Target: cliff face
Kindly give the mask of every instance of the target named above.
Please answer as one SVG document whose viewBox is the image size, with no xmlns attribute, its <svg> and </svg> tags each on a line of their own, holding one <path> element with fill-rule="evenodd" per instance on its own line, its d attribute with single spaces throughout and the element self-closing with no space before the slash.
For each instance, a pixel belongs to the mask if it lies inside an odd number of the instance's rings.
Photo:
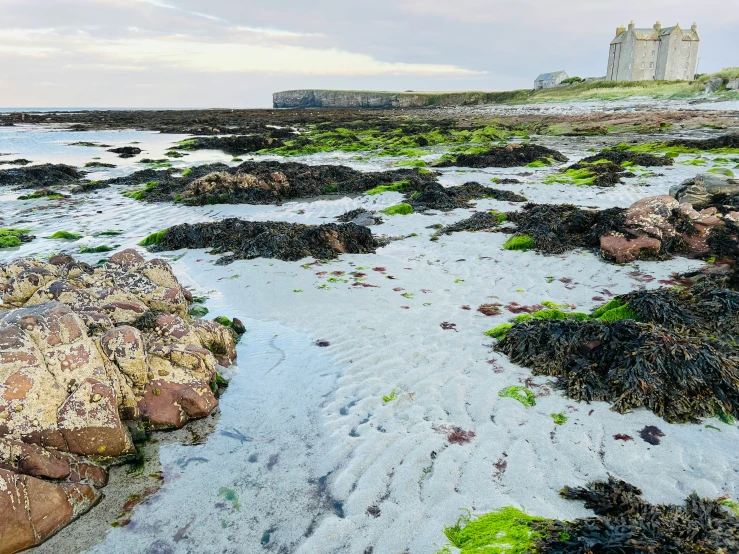
<svg viewBox="0 0 739 554">
<path fill-rule="evenodd" d="M 428 105 L 429 95 L 423 95 L 408 93 L 358 91 L 305 90 L 288 91 L 273 93 L 273 102 L 274 108 L 392 108 L 419 107 Z"/>
</svg>

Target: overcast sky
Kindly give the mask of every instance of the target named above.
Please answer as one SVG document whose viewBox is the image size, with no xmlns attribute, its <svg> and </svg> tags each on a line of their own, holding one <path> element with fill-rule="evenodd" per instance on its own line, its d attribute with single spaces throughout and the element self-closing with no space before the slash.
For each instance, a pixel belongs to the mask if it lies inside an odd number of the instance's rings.
<svg viewBox="0 0 739 554">
<path fill-rule="evenodd" d="M 678 22 L 685 28 L 697 20 L 701 39 L 699 71 L 706 72 L 739 65 L 739 0 L 420 0 L 0 0 L 0 107 L 270 107 L 273 91 L 300 88 L 340 88 L 386 90 L 499 90 L 530 87 L 538 73 L 562 69 L 575 76 L 605 75 L 608 47 L 617 27 L 635 18 L 637 26 L 650 27 L 659 19 L 665 27 Z"/>
</svg>

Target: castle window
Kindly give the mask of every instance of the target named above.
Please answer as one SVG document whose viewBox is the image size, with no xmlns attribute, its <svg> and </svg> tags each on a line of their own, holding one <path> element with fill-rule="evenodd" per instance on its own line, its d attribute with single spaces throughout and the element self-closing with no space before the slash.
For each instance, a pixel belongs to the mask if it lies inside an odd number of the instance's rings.
<svg viewBox="0 0 739 554">
<path fill-rule="evenodd" d="M 650 62 L 650 69 L 654 68 L 654 62 Z"/>
<path fill-rule="evenodd" d="M 652 53 L 652 57 L 655 57 L 656 51 L 657 50 L 653 50 Z"/>
<path fill-rule="evenodd" d="M 641 68 L 644 69 L 645 65 L 645 64 L 643 61 L 641 64 Z"/>
</svg>

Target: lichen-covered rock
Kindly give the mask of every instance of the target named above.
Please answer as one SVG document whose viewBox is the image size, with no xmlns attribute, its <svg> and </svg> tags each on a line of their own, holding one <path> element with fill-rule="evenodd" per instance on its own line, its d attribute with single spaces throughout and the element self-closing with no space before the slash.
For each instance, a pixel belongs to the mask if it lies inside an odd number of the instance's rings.
<svg viewBox="0 0 739 554">
<path fill-rule="evenodd" d="M 661 247 L 661 242 L 657 239 L 644 236 L 641 237 L 631 238 L 621 235 L 610 234 L 602 236 L 600 240 L 600 247 L 602 255 L 607 259 L 615 261 L 617 263 L 626 263 L 634 260 L 644 255 L 656 256 L 659 252 Z"/>
<path fill-rule="evenodd" d="M 12 553 L 36 545 L 94 505 L 101 496 L 97 489 L 107 483 L 107 473 L 85 457 L 107 459 L 133 455 L 135 450 L 126 422 L 140 420 L 152 428 L 179 428 L 192 419 L 207 416 L 219 404 L 210 386 L 216 379 L 218 365 L 230 365 L 236 357 L 234 331 L 215 322 L 190 320 L 188 310 L 192 296 L 182 287 L 164 260 L 147 260 L 131 249 L 114 254 L 103 267 L 94 268 L 65 256 L 55 256 L 48 264 L 29 259 L 16 260 L 0 268 L 0 418 L 0 554 Z"/>
</svg>

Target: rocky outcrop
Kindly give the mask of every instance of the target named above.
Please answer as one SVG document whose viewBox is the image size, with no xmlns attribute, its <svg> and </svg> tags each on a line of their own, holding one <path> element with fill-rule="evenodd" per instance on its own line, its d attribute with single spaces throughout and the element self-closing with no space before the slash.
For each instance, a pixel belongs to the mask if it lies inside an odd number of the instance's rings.
<svg viewBox="0 0 739 554">
<path fill-rule="evenodd" d="M 735 78 L 729 80 L 726 86 L 727 90 L 739 90 L 739 78 Z"/>
<path fill-rule="evenodd" d="M 670 189 L 669 194 L 681 202 L 686 202 L 698 206 L 708 206 L 713 204 L 718 200 L 729 200 L 733 198 L 739 198 L 739 178 L 734 178 L 714 173 L 702 173 L 691 179 L 686 180 L 679 185 L 675 186 Z"/>
<path fill-rule="evenodd" d="M 716 76 L 709 79 L 704 85 L 704 90 L 705 94 L 712 94 L 719 90 L 724 83 L 724 80 L 720 77 Z"/>
<path fill-rule="evenodd" d="M 429 101 L 430 94 L 422 94 L 387 92 L 359 91 L 315 90 L 293 90 L 273 93 L 273 107 L 278 108 L 409 108 L 427 106 Z"/>
<path fill-rule="evenodd" d="M 180 428 L 191 419 L 207 416 L 218 404 L 212 388 L 218 365 L 230 365 L 235 358 L 235 333 L 215 322 L 192 320 L 187 315 L 191 294 L 181 286 L 164 260 L 146 260 L 132 249 L 114 254 L 104 266 L 95 268 L 66 256 L 56 256 L 46 264 L 33 259 L 20 259 L 0 267 L 0 423 L 0 534 L 0 554 L 12 553 L 36 545 L 93 506 L 101 497 L 97 489 L 105 484 L 108 476 L 95 462 L 134 455 L 135 451 L 128 425 L 142 423 L 152 429 Z"/>
<path fill-rule="evenodd" d="M 712 229 L 726 225 L 715 207 L 709 207 L 697 212 L 690 203 L 682 203 L 671 196 L 665 195 L 641 199 L 630 206 L 624 214 L 625 233 L 610 232 L 602 236 L 600 240 L 601 254 L 607 259 L 620 263 L 625 263 L 641 258 L 655 258 L 661 253 L 669 254 L 676 253 L 692 257 L 701 257 L 711 254 L 711 249 L 708 242 Z"/>
<path fill-rule="evenodd" d="M 19 188 L 51 188 L 75 183 L 84 177 L 84 173 L 80 172 L 77 168 L 64 164 L 45 164 L 38 165 L 0 170 L 0 186 L 9 186 Z"/>
</svg>

